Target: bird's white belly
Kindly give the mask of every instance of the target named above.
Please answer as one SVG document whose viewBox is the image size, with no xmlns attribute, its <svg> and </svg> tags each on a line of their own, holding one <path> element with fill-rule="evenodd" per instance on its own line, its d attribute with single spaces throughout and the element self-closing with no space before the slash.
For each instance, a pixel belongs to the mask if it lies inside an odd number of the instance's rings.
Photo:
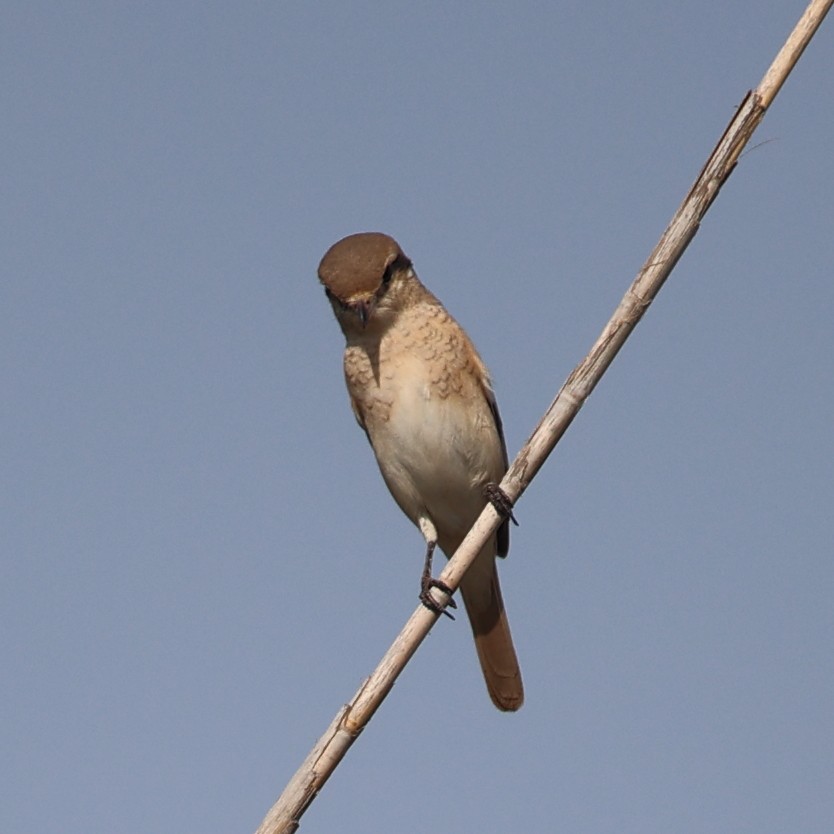
<svg viewBox="0 0 834 834">
<path fill-rule="evenodd" d="M 500 444 L 486 403 L 466 403 L 458 396 L 441 397 L 426 384 L 399 388 L 387 419 L 374 427 L 372 441 L 384 479 L 399 505 L 415 523 L 422 514 L 427 513 L 440 532 L 451 537 L 465 534 L 485 504 L 483 489 L 488 481 L 500 478 L 501 457 Z"/>
</svg>

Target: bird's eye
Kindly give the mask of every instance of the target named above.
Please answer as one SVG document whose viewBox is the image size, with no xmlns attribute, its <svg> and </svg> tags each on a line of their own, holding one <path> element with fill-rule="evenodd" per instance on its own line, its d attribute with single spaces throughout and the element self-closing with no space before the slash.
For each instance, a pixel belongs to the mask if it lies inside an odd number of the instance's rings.
<svg viewBox="0 0 834 834">
<path fill-rule="evenodd" d="M 389 284 L 393 276 L 393 268 L 394 264 L 390 264 L 385 270 L 382 277 L 382 285 L 386 285 Z"/>
</svg>

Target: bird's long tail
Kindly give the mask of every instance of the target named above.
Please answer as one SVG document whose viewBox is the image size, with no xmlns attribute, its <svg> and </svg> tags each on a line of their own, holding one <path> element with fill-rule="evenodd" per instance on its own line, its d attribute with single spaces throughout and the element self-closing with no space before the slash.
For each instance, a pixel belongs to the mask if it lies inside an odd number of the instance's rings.
<svg viewBox="0 0 834 834">
<path fill-rule="evenodd" d="M 504 711 L 515 711 L 521 707 L 524 697 L 520 668 L 515 651 L 504 605 L 494 557 L 491 552 L 480 555 L 465 576 L 461 584 L 461 593 L 473 633 L 478 656 L 490 697 L 497 708 Z"/>
</svg>

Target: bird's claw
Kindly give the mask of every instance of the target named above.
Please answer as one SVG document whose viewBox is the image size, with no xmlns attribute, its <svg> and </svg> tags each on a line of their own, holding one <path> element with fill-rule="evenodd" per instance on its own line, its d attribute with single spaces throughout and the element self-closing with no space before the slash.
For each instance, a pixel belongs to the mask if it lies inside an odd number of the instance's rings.
<svg viewBox="0 0 834 834">
<path fill-rule="evenodd" d="M 419 598 L 423 605 L 433 612 L 439 614 L 443 614 L 453 620 L 456 618 L 446 609 L 449 608 L 457 609 L 457 605 L 455 601 L 452 597 L 452 590 L 443 582 L 429 576 L 423 579 L 421 586 L 421 591 Z M 444 605 L 438 603 L 430 592 L 430 588 L 437 588 L 448 596 L 448 602 Z"/>
<path fill-rule="evenodd" d="M 500 486 L 494 482 L 490 482 L 485 486 L 484 491 L 485 496 L 495 509 L 497 513 L 506 519 L 509 519 L 515 526 L 519 526 L 517 521 L 513 513 L 513 503 Z"/>
</svg>

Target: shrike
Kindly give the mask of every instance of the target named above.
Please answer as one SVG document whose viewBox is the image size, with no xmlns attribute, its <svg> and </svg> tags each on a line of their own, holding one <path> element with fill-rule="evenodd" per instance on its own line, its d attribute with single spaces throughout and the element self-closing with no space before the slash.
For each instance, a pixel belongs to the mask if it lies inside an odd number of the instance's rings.
<svg viewBox="0 0 834 834">
<path fill-rule="evenodd" d="M 393 238 L 381 233 L 358 233 L 338 241 L 325 253 L 317 272 L 346 339 L 344 370 L 353 412 L 373 448 L 383 479 L 400 508 L 421 531 L 428 545 L 420 597 L 428 607 L 438 610 L 428 588 L 440 584 L 431 578 L 431 557 L 436 544 L 450 558 L 487 503 L 486 492 L 501 480 L 507 469 L 507 454 L 500 418 L 488 372 L 467 334 L 417 277 L 410 261 Z M 520 671 L 501 594 L 495 558 L 508 554 L 509 530 L 507 518 L 463 577 L 460 588 L 490 698 L 501 711 L 519 710 L 524 698 Z"/>
</svg>

